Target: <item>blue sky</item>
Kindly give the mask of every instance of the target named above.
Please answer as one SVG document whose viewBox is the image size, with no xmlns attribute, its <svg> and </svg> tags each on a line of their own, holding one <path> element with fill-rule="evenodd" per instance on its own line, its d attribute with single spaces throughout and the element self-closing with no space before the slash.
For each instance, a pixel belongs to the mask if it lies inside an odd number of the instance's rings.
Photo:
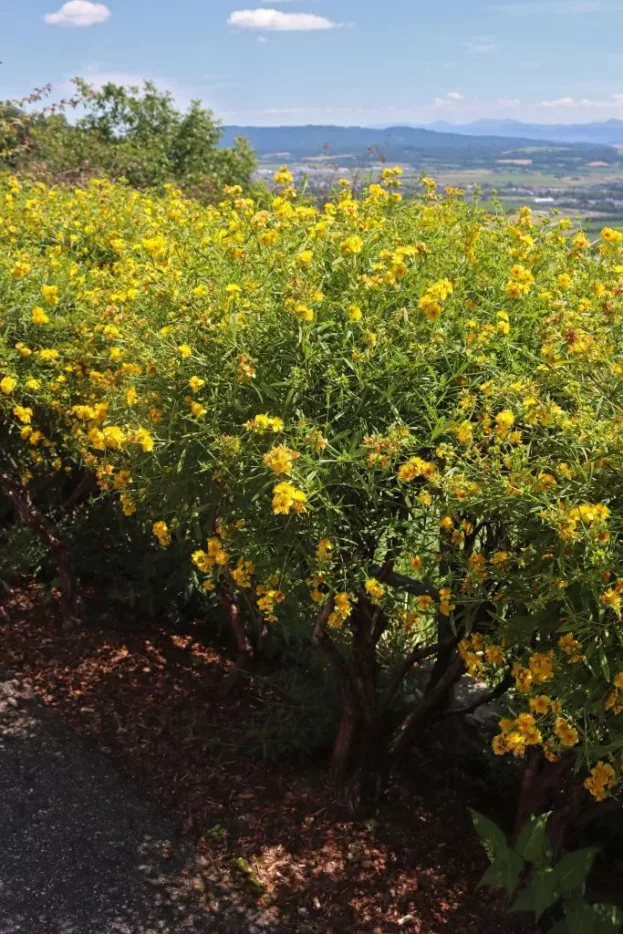
<svg viewBox="0 0 623 934">
<path fill-rule="evenodd" d="M 102 3 L 83 0 L 0 0 L 0 98 L 25 95 L 34 87 L 51 81 L 60 94 L 74 74 L 98 84 L 108 79 L 130 84 L 148 77 L 171 90 L 181 105 L 198 96 L 227 123 L 256 124 L 431 122 L 440 118 L 460 123 L 481 117 L 506 117 L 543 122 L 591 121 L 623 116 L 623 0 L 361 0 L 106 0 Z"/>
</svg>

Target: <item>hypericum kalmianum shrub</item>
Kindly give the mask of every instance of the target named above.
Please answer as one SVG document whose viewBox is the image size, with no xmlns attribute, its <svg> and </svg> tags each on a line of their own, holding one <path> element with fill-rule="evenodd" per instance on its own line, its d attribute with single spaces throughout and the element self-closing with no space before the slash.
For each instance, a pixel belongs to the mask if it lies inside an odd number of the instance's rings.
<svg viewBox="0 0 623 934">
<path fill-rule="evenodd" d="M 28 492 L 67 474 L 89 477 L 130 521 L 152 531 L 154 547 L 169 552 L 184 586 L 196 587 L 228 610 L 243 654 L 252 655 L 269 627 L 297 620 L 334 665 L 342 686 L 342 713 L 332 762 L 337 778 L 357 772 L 372 793 L 422 725 L 445 715 L 453 686 L 466 670 L 506 697 L 510 709 L 493 744 L 495 753 L 525 757 L 541 791 L 525 789 L 525 814 L 550 808 L 551 787 L 574 781 L 579 805 L 610 795 L 619 781 L 623 740 L 622 560 L 623 234 L 607 228 L 595 245 L 564 220 L 490 212 L 426 178 L 422 197 L 402 201 L 399 169 L 389 169 L 357 199 L 346 181 L 321 209 L 297 194 L 287 170 L 278 171 L 273 202 L 258 204 L 230 186 L 218 206 L 205 208 L 170 187 L 162 198 L 100 180 L 74 191 L 4 179 L 0 205 L 0 404 L 4 485 L 28 520 Z M 397 726 L 387 714 L 414 664 L 430 658 L 427 687 Z"/>
</svg>

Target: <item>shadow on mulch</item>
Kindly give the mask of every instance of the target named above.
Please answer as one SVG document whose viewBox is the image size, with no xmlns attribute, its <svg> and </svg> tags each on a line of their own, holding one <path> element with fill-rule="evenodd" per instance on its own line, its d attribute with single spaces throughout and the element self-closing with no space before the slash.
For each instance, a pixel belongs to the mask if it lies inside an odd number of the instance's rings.
<svg viewBox="0 0 623 934">
<path fill-rule="evenodd" d="M 251 898 L 276 907 L 287 930 L 304 934 L 397 934 L 404 931 L 425 934 L 502 934 L 518 930 L 499 901 L 474 887 L 488 863 L 472 830 L 464 801 L 440 773 L 431 772 L 415 786 L 396 784 L 374 821 L 356 822 L 334 804 L 324 768 L 266 763 L 243 753 L 245 721 L 263 702 L 262 690 L 255 685 L 225 701 L 223 685 L 232 662 L 201 641 L 202 626 L 189 624 L 184 633 L 139 621 L 123 608 L 114 622 L 95 623 L 69 635 L 62 632 L 53 611 L 36 588 L 9 594 L 0 610 L 0 648 L 2 664 L 26 680 L 41 699 L 78 732 L 90 736 L 160 802 L 178 813 L 183 829 L 194 836 L 200 853 L 215 864 L 238 867 L 241 887 Z M 86 609 L 85 618 L 97 619 L 97 607 Z"/>
</svg>

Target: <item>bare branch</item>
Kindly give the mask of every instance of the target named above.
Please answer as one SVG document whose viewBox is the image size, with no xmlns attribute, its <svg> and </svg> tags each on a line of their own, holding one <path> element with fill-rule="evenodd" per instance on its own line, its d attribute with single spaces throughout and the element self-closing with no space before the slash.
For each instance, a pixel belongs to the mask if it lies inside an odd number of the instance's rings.
<svg viewBox="0 0 623 934">
<path fill-rule="evenodd" d="M 443 642 L 438 642 L 428 646 L 416 646 L 402 662 L 397 668 L 392 677 L 381 706 L 383 710 L 387 709 L 393 699 L 399 688 L 401 683 L 412 667 L 418 662 L 437 653 L 442 649 L 451 647 L 455 640 L 451 639 Z"/>
<path fill-rule="evenodd" d="M 508 672 L 497 686 L 490 691 L 484 692 L 472 703 L 463 707 L 449 710 L 442 713 L 441 717 L 456 716 L 464 716 L 470 714 L 483 705 L 488 704 L 500 697 L 510 688 L 513 683 L 512 675 Z"/>
</svg>

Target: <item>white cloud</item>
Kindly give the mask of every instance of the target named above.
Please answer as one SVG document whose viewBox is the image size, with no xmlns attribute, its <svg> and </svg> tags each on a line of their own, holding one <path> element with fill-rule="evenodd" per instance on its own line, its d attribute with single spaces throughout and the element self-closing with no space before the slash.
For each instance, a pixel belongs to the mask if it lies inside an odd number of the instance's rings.
<svg viewBox="0 0 623 934">
<path fill-rule="evenodd" d="M 86 0 L 68 0 L 57 12 L 45 14 L 43 18 L 46 24 L 70 27 L 85 27 L 104 22 L 110 18 L 111 12 L 105 4 Z"/>
<path fill-rule="evenodd" d="M 231 13 L 228 19 L 228 24 L 239 29 L 273 31 L 303 31 L 326 30 L 338 27 L 339 25 L 322 16 L 306 13 L 285 13 L 281 11 L 272 9 L 237 10 Z"/>
<path fill-rule="evenodd" d="M 487 54 L 497 50 L 498 48 L 498 44 L 491 41 L 476 41 L 474 42 L 469 42 L 465 43 L 465 46 L 469 51 L 480 54 Z"/>
<path fill-rule="evenodd" d="M 540 106 L 547 108 L 560 107 L 573 107 L 576 103 L 573 98 L 567 97 L 551 100 L 544 100 L 540 102 Z"/>
<path fill-rule="evenodd" d="M 430 105 L 424 105 L 424 109 L 448 109 L 453 110 L 462 105 L 465 100 L 464 96 L 459 92 L 455 91 L 451 91 L 442 96 L 435 97 Z"/>
<path fill-rule="evenodd" d="M 610 99 L 604 100 L 598 100 L 587 98 L 576 99 L 569 97 L 564 97 L 553 100 L 543 100 L 538 103 L 540 107 L 549 109 L 556 108 L 582 110 L 619 110 L 623 104 L 623 94 L 617 93 L 612 95 Z"/>
</svg>

